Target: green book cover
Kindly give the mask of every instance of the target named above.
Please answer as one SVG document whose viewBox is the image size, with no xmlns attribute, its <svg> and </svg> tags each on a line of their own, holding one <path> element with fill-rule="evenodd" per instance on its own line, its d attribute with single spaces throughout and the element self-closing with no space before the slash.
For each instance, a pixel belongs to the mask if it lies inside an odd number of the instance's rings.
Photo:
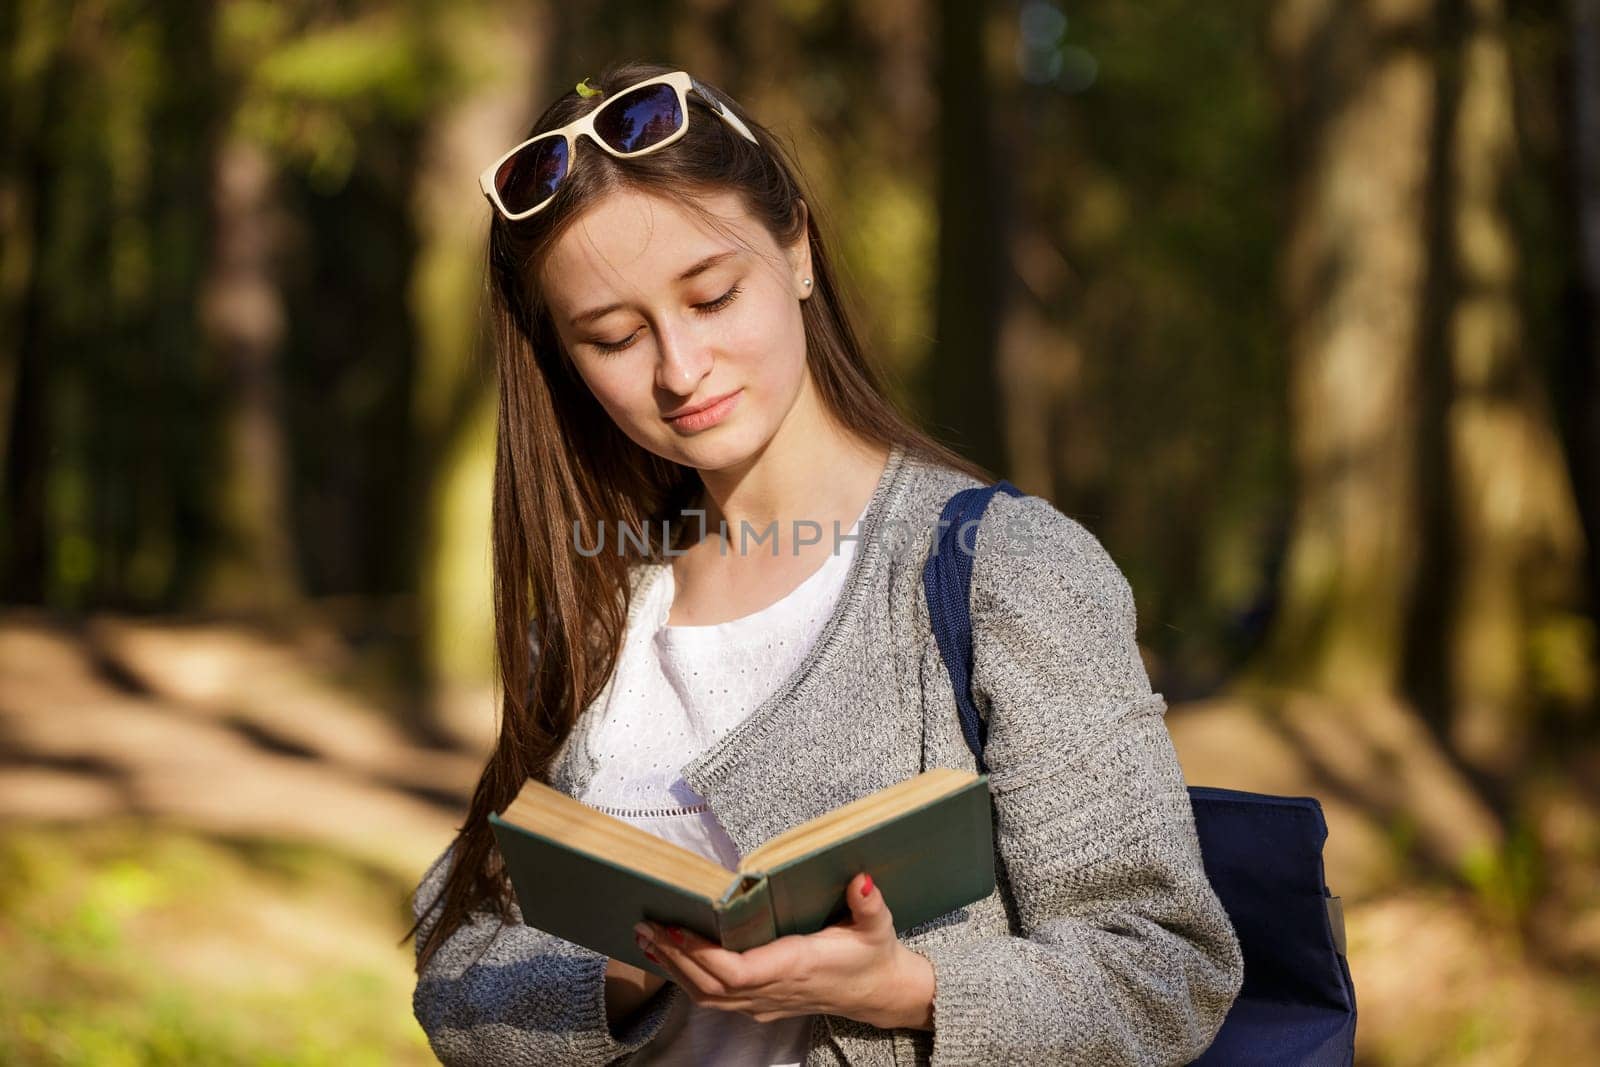
<svg viewBox="0 0 1600 1067">
<path fill-rule="evenodd" d="M 734 950 L 750 949 L 787 934 L 812 932 L 849 916 L 843 889 L 858 872 L 868 871 L 882 890 L 899 932 L 987 896 L 994 888 L 991 806 L 986 776 L 940 768 L 869 796 L 785 833 L 753 852 L 735 872 L 531 781 L 515 804 L 489 818 L 526 924 L 665 977 L 637 948 L 631 927 L 641 919 L 682 926 Z M 886 812 L 879 800 L 895 801 Z"/>
</svg>

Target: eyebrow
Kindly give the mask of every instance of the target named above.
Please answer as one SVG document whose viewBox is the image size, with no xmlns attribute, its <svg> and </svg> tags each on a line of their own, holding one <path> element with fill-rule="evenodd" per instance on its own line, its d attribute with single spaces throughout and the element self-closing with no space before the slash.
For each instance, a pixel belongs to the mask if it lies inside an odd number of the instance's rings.
<svg viewBox="0 0 1600 1067">
<path fill-rule="evenodd" d="M 689 267 L 676 278 L 676 282 L 687 281 L 713 268 L 728 259 L 738 254 L 736 250 L 727 250 L 709 255 Z M 589 321 L 600 318 L 612 312 L 626 307 L 624 303 L 613 303 L 583 312 L 572 317 L 571 325 L 576 326 Z"/>
</svg>

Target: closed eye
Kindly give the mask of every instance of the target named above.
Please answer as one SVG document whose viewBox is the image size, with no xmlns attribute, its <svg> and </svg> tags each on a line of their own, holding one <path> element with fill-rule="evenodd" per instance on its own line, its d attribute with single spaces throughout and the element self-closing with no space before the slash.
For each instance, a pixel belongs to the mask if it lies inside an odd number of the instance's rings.
<svg viewBox="0 0 1600 1067">
<path fill-rule="evenodd" d="M 709 302 L 693 305 L 697 313 L 705 315 L 716 313 L 731 304 L 744 291 L 740 285 L 736 284 L 721 296 Z M 637 331 L 618 341 L 595 341 L 589 342 L 596 350 L 608 354 L 619 352 L 631 346 L 640 331 Z"/>
<path fill-rule="evenodd" d="M 742 292 L 742 287 L 735 283 L 726 293 L 714 300 L 706 303 L 694 305 L 695 309 L 703 314 L 715 313 L 733 302 Z"/>
</svg>

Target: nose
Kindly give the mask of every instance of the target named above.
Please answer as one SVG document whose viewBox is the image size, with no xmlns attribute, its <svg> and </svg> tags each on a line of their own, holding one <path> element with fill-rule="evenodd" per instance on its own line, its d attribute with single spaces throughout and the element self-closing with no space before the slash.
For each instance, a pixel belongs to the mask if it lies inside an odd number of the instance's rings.
<svg viewBox="0 0 1600 1067">
<path fill-rule="evenodd" d="M 663 323 L 657 328 L 658 362 L 656 372 L 656 383 L 658 387 L 680 397 L 692 396 L 700 383 L 713 367 L 714 360 L 709 349 L 695 342 L 693 331 L 680 324 Z"/>
</svg>

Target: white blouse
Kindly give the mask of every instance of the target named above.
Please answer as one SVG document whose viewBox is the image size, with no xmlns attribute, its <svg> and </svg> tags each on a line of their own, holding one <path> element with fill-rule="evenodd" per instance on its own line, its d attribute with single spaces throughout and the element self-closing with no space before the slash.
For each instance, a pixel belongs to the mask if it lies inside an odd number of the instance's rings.
<svg viewBox="0 0 1600 1067">
<path fill-rule="evenodd" d="M 734 870 L 741 856 L 707 804 L 678 774 L 678 770 L 730 732 L 787 680 L 809 651 L 834 610 L 855 553 L 856 541 L 841 538 L 836 552 L 790 593 L 763 609 L 728 622 L 698 626 L 666 625 L 676 590 L 670 566 L 638 593 L 645 599 L 625 640 L 602 706 L 586 716 L 589 748 L 599 764 L 581 799 L 585 803 Z M 761 1023 L 742 1013 L 701 1008 L 682 996 L 660 1030 L 629 1062 L 656 1065 L 742 1064 L 794 1067 L 806 1058 L 812 1016 Z M 857 533 L 860 516 L 848 532 Z"/>
</svg>

